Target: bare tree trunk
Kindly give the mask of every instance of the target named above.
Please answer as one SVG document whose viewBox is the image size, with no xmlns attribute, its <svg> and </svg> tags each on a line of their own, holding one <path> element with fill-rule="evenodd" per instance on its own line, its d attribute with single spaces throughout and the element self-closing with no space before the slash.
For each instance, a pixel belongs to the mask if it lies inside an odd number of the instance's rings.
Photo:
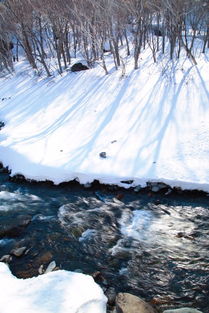
<svg viewBox="0 0 209 313">
<path fill-rule="evenodd" d="M 130 52 L 129 43 L 127 36 L 127 34 L 126 30 L 124 30 L 124 34 L 126 45 L 127 52 L 127 56 L 130 56 Z"/>
<path fill-rule="evenodd" d="M 33 69 L 37 69 L 37 67 L 34 56 L 33 55 L 32 49 L 31 47 L 27 33 L 25 30 L 24 26 L 22 23 L 22 27 L 23 43 L 23 47 L 25 51 L 27 58 Z"/>
</svg>

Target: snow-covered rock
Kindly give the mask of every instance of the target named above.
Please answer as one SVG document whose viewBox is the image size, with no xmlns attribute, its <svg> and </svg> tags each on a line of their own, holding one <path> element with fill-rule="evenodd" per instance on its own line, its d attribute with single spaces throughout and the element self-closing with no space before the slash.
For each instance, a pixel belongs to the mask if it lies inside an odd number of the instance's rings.
<svg viewBox="0 0 209 313">
<path fill-rule="evenodd" d="M 107 300 L 102 290 L 94 281 L 92 277 L 87 275 L 61 270 L 36 277 L 28 279 L 19 279 L 12 275 L 7 265 L 3 263 L 0 263 L 0 313 L 38 313 L 90 313 L 105 313 Z"/>
</svg>

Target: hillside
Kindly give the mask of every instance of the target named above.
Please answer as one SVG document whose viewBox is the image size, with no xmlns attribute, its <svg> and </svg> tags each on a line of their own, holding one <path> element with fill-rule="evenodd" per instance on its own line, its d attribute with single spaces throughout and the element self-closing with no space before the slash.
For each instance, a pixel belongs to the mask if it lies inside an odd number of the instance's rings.
<svg viewBox="0 0 209 313">
<path fill-rule="evenodd" d="M 139 70 L 133 70 L 133 60 L 125 58 L 126 68 L 125 76 L 121 69 L 115 71 L 111 60 L 106 61 L 110 75 L 104 75 L 104 70 L 98 65 L 89 70 L 75 73 L 66 72 L 61 76 L 46 78 L 35 75 L 25 60 L 15 63 L 15 74 L 0 78 L 0 118 L 5 124 L 0 133 L 0 161 L 11 169 L 12 175 L 23 174 L 27 179 L 44 180 L 52 180 L 55 184 L 76 179 L 82 184 L 98 179 L 101 183 L 115 184 L 126 187 L 140 185 L 145 186 L 147 181 L 158 181 L 186 189 L 199 189 L 209 192 L 209 93 L 208 58 L 207 54 L 203 54 L 196 58 L 198 65 L 194 66 L 188 58 L 172 61 L 158 57 L 158 63 L 154 64 L 150 53 L 146 49 L 140 56 Z M 101 151 L 106 153 L 106 159 L 100 156 Z M 125 184 L 126 180 L 133 180 L 133 184 Z"/>
</svg>

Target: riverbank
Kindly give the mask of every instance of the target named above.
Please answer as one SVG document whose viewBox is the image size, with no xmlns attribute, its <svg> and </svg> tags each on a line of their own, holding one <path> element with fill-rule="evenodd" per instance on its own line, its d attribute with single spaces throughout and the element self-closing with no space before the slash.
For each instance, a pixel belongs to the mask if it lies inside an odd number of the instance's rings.
<svg viewBox="0 0 209 313">
<path fill-rule="evenodd" d="M 120 71 L 112 71 L 107 77 L 98 66 L 87 71 L 78 73 L 67 72 L 61 76 L 46 79 L 36 76 L 24 61 L 17 63 L 15 69 L 15 74 L 0 79 L 0 119 L 5 124 L 0 133 L 0 159 L 11 171 L 11 175 L 22 174 L 29 180 L 44 181 L 51 181 L 56 184 L 76 180 L 85 185 L 91 183 L 96 180 L 103 184 L 115 185 L 126 188 L 140 186 L 145 188 L 148 182 L 160 182 L 173 187 L 184 189 L 209 191 L 208 157 L 209 145 L 209 108 L 208 80 L 207 69 L 208 63 L 207 54 L 197 57 L 198 65 L 194 66 L 189 60 L 183 57 L 179 60 L 166 62 L 166 59 L 159 59 L 157 64 L 153 64 L 152 57 L 147 51 L 142 51 L 139 71 L 132 71 L 133 65 L 131 60 L 126 60 L 126 74 L 122 77 Z M 108 63 L 110 68 L 113 63 Z"/>
</svg>

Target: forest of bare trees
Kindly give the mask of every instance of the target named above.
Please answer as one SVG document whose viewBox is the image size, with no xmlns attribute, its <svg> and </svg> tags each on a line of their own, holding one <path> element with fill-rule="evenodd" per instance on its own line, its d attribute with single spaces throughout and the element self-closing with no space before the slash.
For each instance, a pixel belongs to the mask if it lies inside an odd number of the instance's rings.
<svg viewBox="0 0 209 313">
<path fill-rule="evenodd" d="M 2 0 L 0 4 L 0 69 L 13 70 L 13 63 L 19 60 L 20 51 L 23 51 L 30 65 L 36 70 L 43 69 L 48 77 L 56 70 L 61 73 L 70 66 L 72 57 L 82 56 L 91 68 L 97 61 L 107 74 L 106 58 L 107 52 L 112 56 L 116 69 L 123 65 L 123 60 L 121 56 L 121 47 L 126 51 L 126 55 L 134 57 L 134 68 L 137 69 L 139 65 L 140 54 L 143 49 L 149 48 L 153 57 L 153 62 L 157 62 L 157 55 L 169 51 L 169 58 L 179 58 L 183 50 L 195 65 L 196 63 L 196 53 L 195 44 L 198 40 L 201 53 L 205 53 L 209 47 L 209 0 Z"/>
</svg>

